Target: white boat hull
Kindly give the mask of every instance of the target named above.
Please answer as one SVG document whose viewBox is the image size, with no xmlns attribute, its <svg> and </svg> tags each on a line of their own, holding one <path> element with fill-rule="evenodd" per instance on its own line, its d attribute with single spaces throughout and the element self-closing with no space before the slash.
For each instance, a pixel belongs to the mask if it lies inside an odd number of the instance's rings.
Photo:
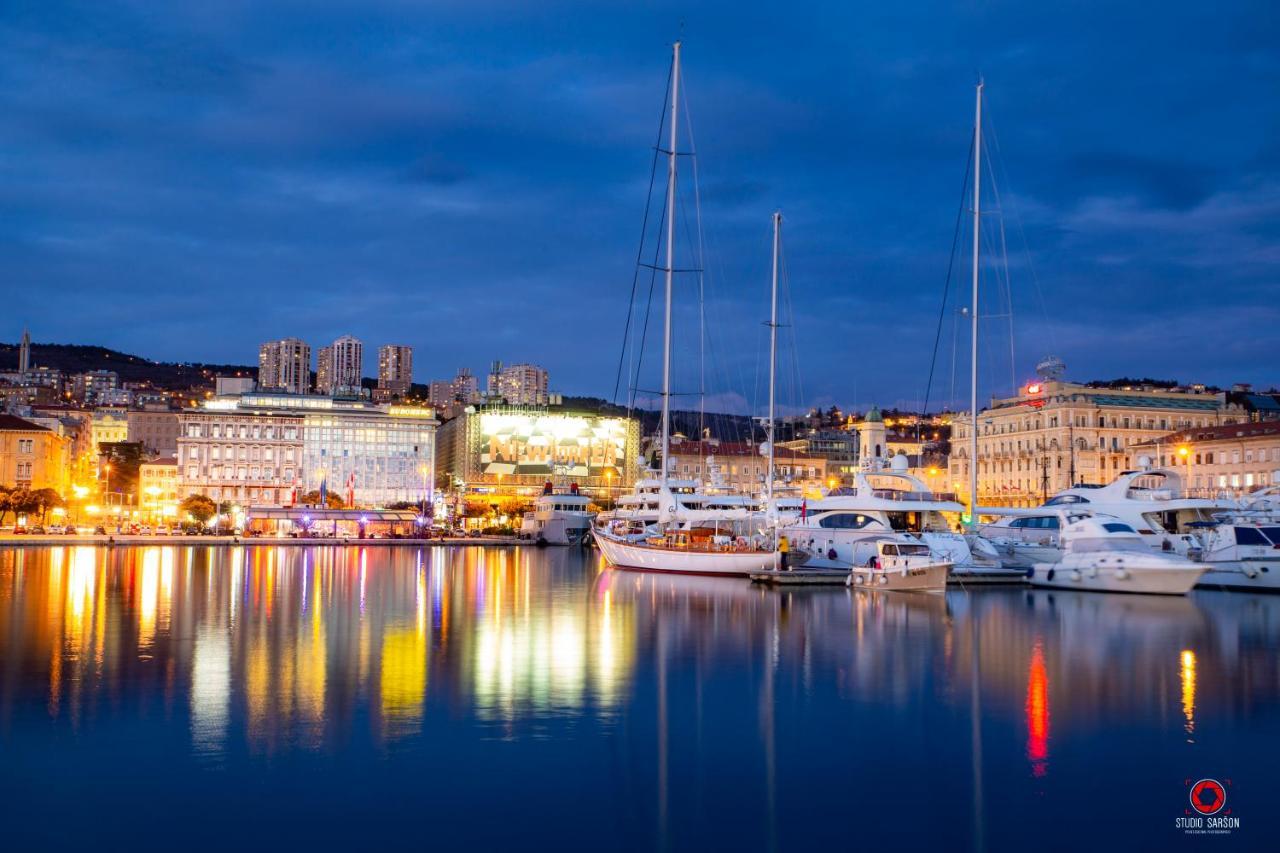
<svg viewBox="0 0 1280 853">
<path fill-rule="evenodd" d="M 594 528 L 592 532 L 597 545 L 608 562 L 617 567 L 647 571 L 747 577 L 756 572 L 778 568 L 779 556 L 772 552 L 700 551 L 655 547 L 644 544 L 620 541 Z"/>
<path fill-rule="evenodd" d="M 1131 556 L 1123 562 L 1105 557 L 1087 563 L 1075 564 L 1065 560 L 1058 563 L 1043 563 L 1035 565 L 1028 580 L 1031 585 L 1046 588 L 1107 592 L 1184 595 L 1194 587 L 1204 573 L 1204 568 L 1192 565 L 1156 564 L 1145 565 Z"/>
<path fill-rule="evenodd" d="M 1204 564 L 1205 572 L 1197 585 L 1201 587 L 1274 592 L 1280 592 L 1280 561 L 1272 560 L 1241 560 L 1241 561 L 1218 563 L 1209 562 Z"/>
</svg>

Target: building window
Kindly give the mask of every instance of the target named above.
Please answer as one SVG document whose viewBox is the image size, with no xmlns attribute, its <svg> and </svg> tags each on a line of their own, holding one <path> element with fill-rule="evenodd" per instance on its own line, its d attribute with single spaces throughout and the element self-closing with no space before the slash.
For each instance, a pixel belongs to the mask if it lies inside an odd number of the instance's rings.
<svg viewBox="0 0 1280 853">
<path fill-rule="evenodd" d="M 34 452 L 34 439 L 18 439 L 18 453 L 29 454 Z"/>
</svg>

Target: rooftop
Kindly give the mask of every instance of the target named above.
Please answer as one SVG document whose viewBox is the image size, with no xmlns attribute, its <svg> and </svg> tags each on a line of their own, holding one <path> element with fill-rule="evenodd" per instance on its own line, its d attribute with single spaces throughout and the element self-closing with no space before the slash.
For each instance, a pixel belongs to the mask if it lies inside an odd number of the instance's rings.
<svg viewBox="0 0 1280 853">
<path fill-rule="evenodd" d="M 1244 438 L 1257 438 L 1269 436 L 1280 436 L 1280 422 L 1269 421 L 1257 423 L 1240 423 L 1191 428 L 1172 433 L 1159 440 L 1161 444 L 1172 444 L 1217 441 Z M 1150 441 L 1143 444 L 1153 446 L 1158 442 Z"/>
<path fill-rule="evenodd" d="M 0 431 L 13 432 L 51 432 L 48 428 L 12 415 L 4 414 L 0 414 Z"/>
</svg>

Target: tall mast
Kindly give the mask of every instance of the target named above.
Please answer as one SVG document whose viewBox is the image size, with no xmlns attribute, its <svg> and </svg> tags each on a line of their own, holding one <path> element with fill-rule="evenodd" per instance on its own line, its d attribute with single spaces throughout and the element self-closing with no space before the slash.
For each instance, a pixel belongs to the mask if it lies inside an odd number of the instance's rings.
<svg viewBox="0 0 1280 853">
<path fill-rule="evenodd" d="M 773 234 L 770 341 L 769 388 L 768 419 L 766 426 L 766 438 L 768 445 L 768 462 L 766 486 L 767 499 L 766 512 L 772 514 L 774 491 L 774 467 L 775 451 L 774 447 L 777 339 L 777 304 L 781 217 L 780 210 L 773 214 Z"/>
<path fill-rule="evenodd" d="M 977 525 L 978 491 L 978 379 L 979 293 L 981 151 L 982 98 L 983 83 L 979 81 L 976 91 L 974 152 L 972 279 L 971 328 L 971 417 L 969 514 L 971 525 Z"/>
<path fill-rule="evenodd" d="M 661 484 L 664 489 L 667 485 L 668 477 L 670 434 L 670 383 L 672 344 L 672 311 L 674 256 L 674 228 L 677 175 L 677 126 L 681 44 L 678 40 L 673 47 L 673 60 L 671 82 L 670 140 L 668 154 L 667 218 L 666 250 L 662 414 L 661 424 L 662 442 Z"/>
</svg>

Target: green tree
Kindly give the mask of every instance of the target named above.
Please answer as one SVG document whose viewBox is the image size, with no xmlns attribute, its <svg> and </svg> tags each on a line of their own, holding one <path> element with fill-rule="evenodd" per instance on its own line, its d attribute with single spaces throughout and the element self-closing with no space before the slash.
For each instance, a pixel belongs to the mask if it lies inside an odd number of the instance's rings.
<svg viewBox="0 0 1280 853">
<path fill-rule="evenodd" d="M 11 496 L 14 489 L 8 487 L 0 486 L 0 526 L 2 526 L 6 516 L 12 508 L 11 500 Z"/>
<path fill-rule="evenodd" d="M 183 499 L 179 505 L 179 509 L 188 515 L 203 527 L 208 520 L 213 517 L 217 508 L 214 502 L 208 497 L 202 494 L 193 494 Z"/>
<path fill-rule="evenodd" d="M 49 510 L 64 505 L 64 501 L 57 491 L 51 488 L 42 488 L 32 492 L 32 498 L 40 514 L 41 524 L 45 522 L 46 517 Z"/>
<path fill-rule="evenodd" d="M 314 506 L 320 504 L 320 494 L 318 490 L 313 490 L 302 495 L 299 499 L 300 504 L 308 506 Z M 326 504 L 327 508 L 341 509 L 345 507 L 345 503 L 340 496 L 332 492 L 328 492 Z"/>
</svg>

